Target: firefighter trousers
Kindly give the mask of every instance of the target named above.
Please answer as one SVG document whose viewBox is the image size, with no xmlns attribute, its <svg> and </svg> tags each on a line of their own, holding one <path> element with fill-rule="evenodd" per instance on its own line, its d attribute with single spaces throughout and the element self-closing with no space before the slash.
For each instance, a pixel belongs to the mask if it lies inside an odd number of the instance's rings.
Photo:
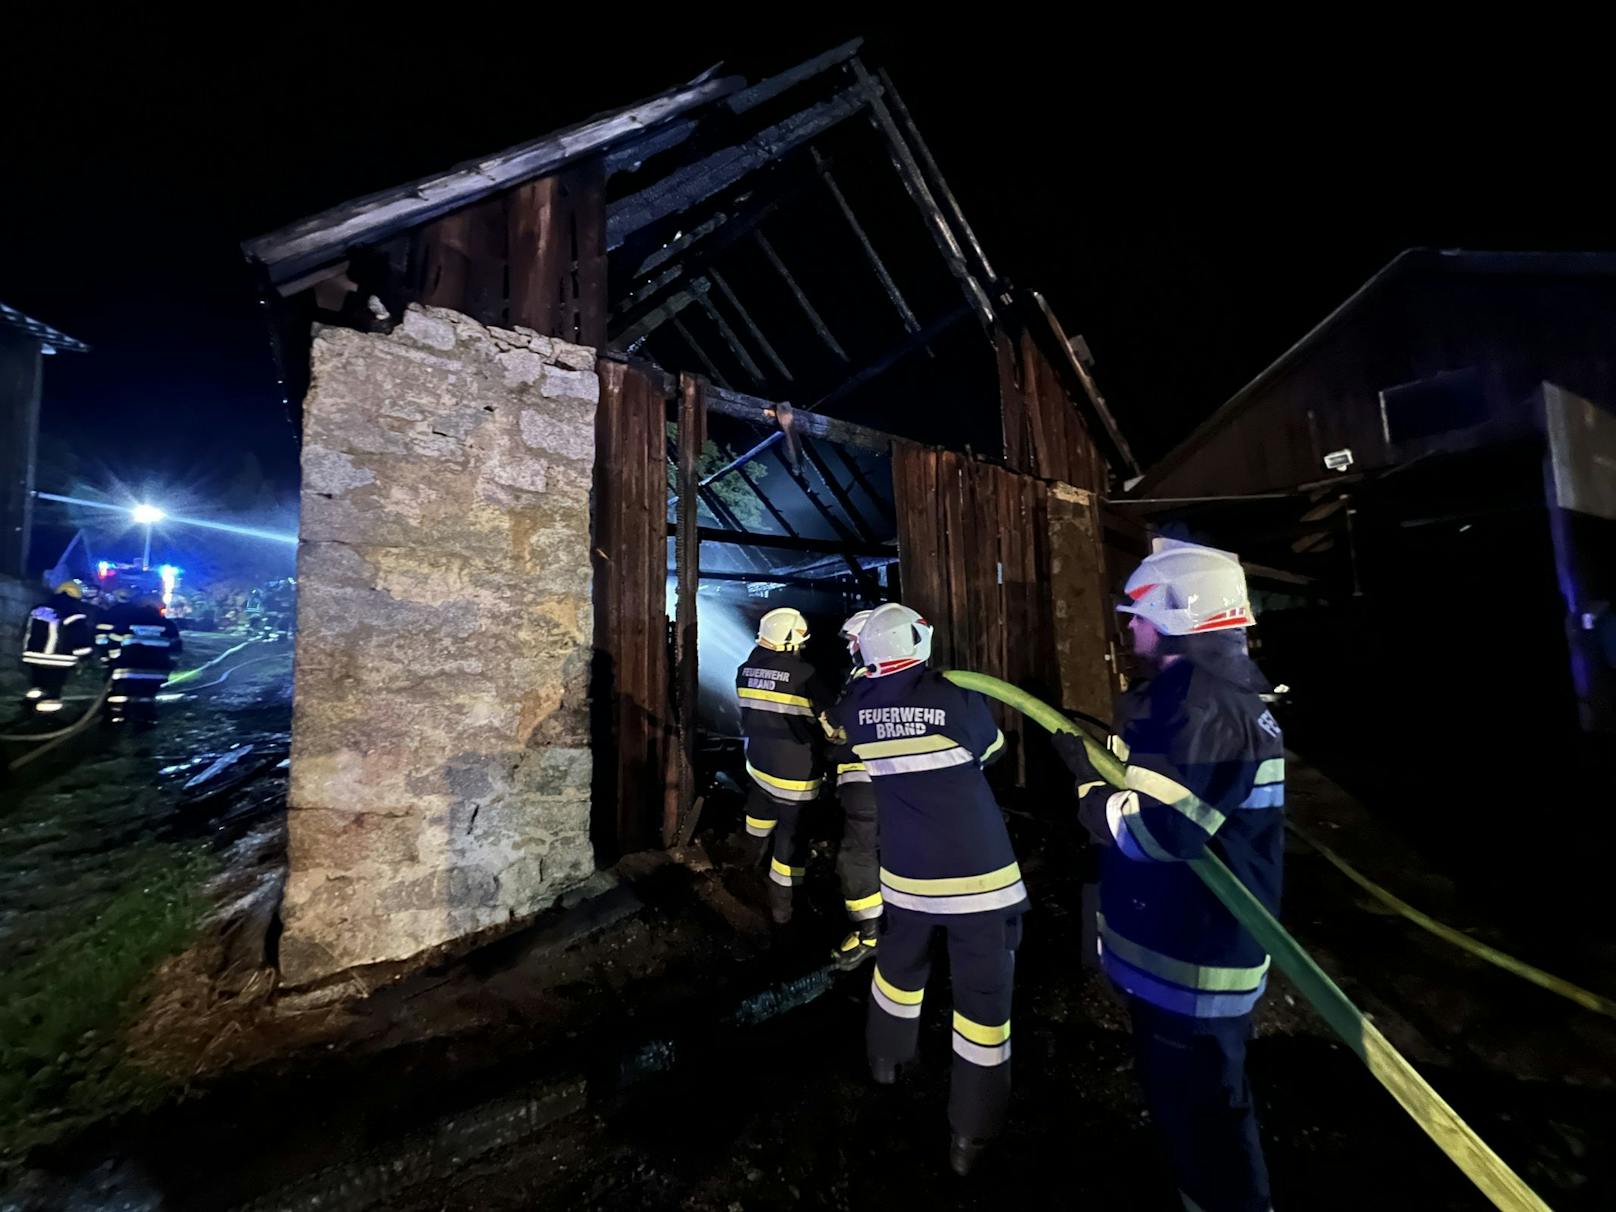
<svg viewBox="0 0 1616 1212">
<path fill-rule="evenodd" d="M 877 810 L 873 789 L 869 783 L 847 783 L 839 786 L 838 795 L 844 812 L 844 828 L 836 866 L 847 912 L 856 928 L 881 918 L 882 909 L 877 852 Z"/>
<path fill-rule="evenodd" d="M 750 791 L 745 811 L 747 832 L 752 839 L 758 859 L 769 856 L 769 900 L 772 918 L 780 925 L 791 919 L 794 888 L 802 882 L 805 874 L 805 838 L 799 827 L 804 802 L 776 799 L 754 783 Z"/>
<path fill-rule="evenodd" d="M 1270 1192 L 1253 1099 L 1245 1071 L 1246 1045 L 1250 1035 L 1251 1015 L 1200 1019 L 1168 1012 L 1135 999 L 1130 1000 L 1136 1061 L 1148 1108 L 1165 1142 L 1185 1207 L 1203 1212 L 1269 1212 Z"/>
<path fill-rule="evenodd" d="M 74 666 L 45 665 L 29 663 L 27 667 L 30 677 L 32 690 L 39 693 L 30 693 L 27 697 L 33 701 L 59 702 L 67 680 Z"/>
<path fill-rule="evenodd" d="M 931 944 L 938 931 L 946 934 L 953 1004 L 953 1061 L 948 1119 L 955 1134 L 982 1141 L 1000 1133 L 1006 1116 L 1011 1085 L 1010 1028 L 1014 957 L 1022 933 L 1022 905 L 1003 911 L 950 915 L 928 914 L 887 905 L 883 915 L 867 1024 L 867 1049 L 870 1060 L 903 1063 L 916 1059 L 920 1016 L 929 973 Z"/>
</svg>

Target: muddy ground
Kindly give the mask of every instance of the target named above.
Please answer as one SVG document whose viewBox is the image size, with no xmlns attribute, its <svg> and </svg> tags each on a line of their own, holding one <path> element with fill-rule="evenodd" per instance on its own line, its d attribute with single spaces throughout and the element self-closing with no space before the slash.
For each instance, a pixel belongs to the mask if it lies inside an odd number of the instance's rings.
<svg viewBox="0 0 1616 1212">
<path fill-rule="evenodd" d="M 8 801 L 0 843 L 0 960 L 23 963 L 151 871 L 196 862 L 200 903 L 185 901 L 187 934 L 167 919 L 132 921 L 185 952 L 177 959 L 141 954 L 160 973 L 85 1052 L 29 1083 L 34 1110 L 88 1082 L 77 1115 L 36 1136 L 0 1208 L 714 1209 L 936 1207 L 1173 1208 L 1172 1188 L 1133 1083 L 1124 1012 L 1080 959 L 1077 834 L 1059 806 L 1019 804 L 1011 823 L 1035 898 L 1018 967 L 1014 1101 L 1008 1135 L 968 1182 L 947 1173 L 945 963 L 934 980 L 922 1065 L 888 1091 L 867 1082 L 861 1040 L 868 974 L 834 977 L 821 962 L 838 930 L 828 812 L 808 887 L 816 908 L 789 937 L 772 936 L 761 918 L 761 876 L 727 864 L 726 820 L 717 806 L 699 846 L 678 856 L 634 856 L 528 928 L 470 954 L 410 971 L 361 973 L 350 987 L 283 995 L 261 963 L 274 932 L 261 908 L 277 887 L 280 775 L 273 766 L 210 800 L 183 786 L 237 744 L 268 758 L 284 740 L 287 676 L 283 653 L 246 651 L 229 660 L 268 657 L 172 705 L 158 733 L 87 749 Z M 1601 1143 L 1616 1139 L 1616 1025 L 1468 958 L 1383 911 L 1298 842 L 1290 855 L 1285 922 L 1485 1138 L 1558 1210 L 1616 1207 L 1616 1169 Z M 1470 1209 L 1484 1202 L 1279 978 L 1264 1005 L 1251 1058 L 1279 1208 Z M 1291 779 L 1292 811 L 1375 879 L 1487 941 L 1543 963 L 1541 941 L 1512 932 L 1507 905 L 1480 905 L 1318 774 L 1298 766 Z M 1553 954 L 1567 976 L 1608 992 L 1616 987 L 1616 953 L 1591 941 Z"/>
</svg>

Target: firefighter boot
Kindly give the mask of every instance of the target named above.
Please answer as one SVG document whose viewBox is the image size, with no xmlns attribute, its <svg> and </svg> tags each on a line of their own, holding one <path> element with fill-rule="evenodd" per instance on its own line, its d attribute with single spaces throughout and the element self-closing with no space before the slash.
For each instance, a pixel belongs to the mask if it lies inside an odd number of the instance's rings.
<svg viewBox="0 0 1616 1212">
<path fill-rule="evenodd" d="M 844 972 L 853 970 L 875 955 L 877 946 L 876 922 L 858 923 L 858 928 L 849 933 L 833 950 L 832 957 L 837 969 Z"/>
<path fill-rule="evenodd" d="M 949 1164 L 954 1173 L 962 1177 L 968 1176 L 972 1172 L 988 1142 L 956 1134 L 952 1135 L 949 1153 Z"/>
<path fill-rule="evenodd" d="M 768 900 L 772 922 L 778 927 L 785 927 L 791 923 L 793 915 L 793 887 L 772 881 L 768 885 Z"/>
</svg>

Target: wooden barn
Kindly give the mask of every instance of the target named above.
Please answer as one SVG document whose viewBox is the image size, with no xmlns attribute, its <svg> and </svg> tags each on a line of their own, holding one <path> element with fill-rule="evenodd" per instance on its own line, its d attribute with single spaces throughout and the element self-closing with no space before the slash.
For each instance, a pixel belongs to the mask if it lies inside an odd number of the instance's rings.
<svg viewBox="0 0 1616 1212">
<path fill-rule="evenodd" d="M 937 660 L 1026 684 L 1073 709 L 1105 714 L 1117 681 L 1101 497 L 1138 468 L 1095 383 L 1082 340 L 1069 337 L 1042 298 L 997 274 L 890 78 L 865 64 L 854 41 L 755 84 L 715 71 L 662 94 L 435 176 L 335 207 L 243 245 L 273 304 L 280 359 L 305 431 L 300 620 L 287 919 L 293 980 L 418 950 L 530 908 L 621 851 L 688 840 L 713 779 L 741 771 L 726 690 L 758 616 L 785 601 L 805 609 L 834 660 L 839 619 L 861 606 L 902 597 L 937 625 Z M 332 891 L 395 844 L 409 862 L 374 876 L 372 923 L 362 929 Z M 1004 778 L 1025 783 L 1044 750 L 1018 743 Z M 475 837 L 507 820 L 510 834 L 479 851 Z M 485 656 L 488 635 L 512 636 L 498 662 Z M 522 880 L 489 870 L 525 854 Z M 462 716 L 483 721 L 476 731 L 438 735 Z M 422 665 L 467 672 L 423 683 Z M 359 827 L 392 839 L 353 848 Z M 466 820 L 472 841 L 435 822 Z M 392 621 L 367 631 L 367 611 Z"/>
<path fill-rule="evenodd" d="M 1457 825 L 1465 846 L 1485 851 L 1524 804 L 1501 786 L 1531 787 L 1532 815 L 1545 827 L 1577 817 L 1587 794 L 1609 799 L 1611 742 L 1616 735 L 1616 255 L 1410 251 L 1394 259 L 1144 475 L 1123 507 L 1163 529 L 1184 531 L 1238 551 L 1258 569 L 1260 643 L 1271 675 L 1294 687 L 1289 719 L 1293 742 L 1390 803 L 1401 804 L 1435 844 L 1451 844 Z M 1500 763 L 1479 758 L 1502 745 L 1518 758 Z"/>
</svg>

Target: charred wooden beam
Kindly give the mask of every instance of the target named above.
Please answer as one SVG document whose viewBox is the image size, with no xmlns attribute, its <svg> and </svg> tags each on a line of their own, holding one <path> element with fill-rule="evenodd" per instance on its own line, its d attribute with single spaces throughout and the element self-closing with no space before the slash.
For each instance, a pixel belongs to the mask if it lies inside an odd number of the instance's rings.
<svg viewBox="0 0 1616 1212">
<path fill-rule="evenodd" d="M 707 485 L 707 480 L 698 480 L 697 487 L 699 502 L 720 526 L 748 535 L 749 530 L 716 492 Z M 740 549 L 745 560 L 756 568 L 767 568 L 770 564 L 755 547 L 747 546 Z M 668 442 L 668 464 L 677 472 L 679 464 L 678 442 Z M 677 494 L 669 499 L 669 508 L 677 510 L 680 498 Z"/>
<path fill-rule="evenodd" d="M 836 357 L 846 363 L 851 359 L 831 332 L 775 249 L 761 232 L 756 232 L 753 239 L 782 279 L 820 338 Z"/>
<path fill-rule="evenodd" d="M 991 302 L 971 272 L 959 243 L 937 203 L 895 121 L 880 97 L 878 85 L 856 57 L 849 61 L 856 77 L 868 95 L 871 119 L 886 141 L 895 168 L 950 270 L 959 281 L 966 296 L 984 326 L 990 329 L 995 321 Z"/>
<path fill-rule="evenodd" d="M 868 525 L 845 488 L 836 476 L 828 463 L 811 440 L 803 439 L 802 446 L 805 454 L 859 535 L 866 541 L 874 541 L 876 536 L 872 528 Z"/>
<path fill-rule="evenodd" d="M 820 398 L 811 407 L 816 410 L 824 408 L 861 388 L 916 351 L 930 344 L 971 312 L 970 304 L 962 302 L 955 309 L 912 334 L 881 357 Z"/>
<path fill-rule="evenodd" d="M 884 454 L 890 450 L 892 436 L 881 431 L 804 410 L 794 412 L 795 426 L 803 435 Z M 769 426 L 777 425 L 776 406 L 773 402 L 726 388 L 709 390 L 707 401 L 709 411 Z"/>
<path fill-rule="evenodd" d="M 882 68 L 878 74 L 888 103 L 907 141 L 912 148 L 932 187 L 953 220 L 957 232 L 980 269 L 983 281 L 991 288 L 999 281 L 982 246 L 964 215 L 959 203 L 886 71 Z"/>
<path fill-rule="evenodd" d="M 762 491 L 745 466 L 738 466 L 735 470 L 736 474 L 765 508 L 787 536 L 797 537 L 798 533 L 785 514 L 778 507 L 767 494 Z"/>
<path fill-rule="evenodd" d="M 690 230 L 682 232 L 673 239 L 652 251 L 628 276 L 632 279 L 636 279 L 656 269 L 681 254 L 725 224 L 730 216 L 721 210 Z"/>
<path fill-rule="evenodd" d="M 867 106 L 873 98 L 871 90 L 880 88 L 865 74 L 860 84 L 798 113 L 733 146 L 714 153 L 619 201 L 608 207 L 606 248 L 618 248 L 635 232 L 689 208 L 731 186 L 753 172 L 799 148 Z"/>
<path fill-rule="evenodd" d="M 687 307 L 696 302 L 706 285 L 691 284 L 670 296 L 627 328 L 614 335 L 611 342 L 618 349 L 631 349 L 657 329 L 672 320 Z"/>
<path fill-rule="evenodd" d="M 697 532 L 697 458 L 706 438 L 702 384 L 690 375 L 681 376 L 678 433 L 680 451 L 678 480 L 681 498 L 675 542 L 676 606 L 674 645 L 677 735 L 663 817 L 663 845 L 671 844 L 694 805 L 694 765 L 697 728 L 698 668 L 698 634 L 699 542 L 690 541 Z"/>
<path fill-rule="evenodd" d="M 789 383 L 794 381 L 792 374 L 733 289 L 717 270 L 713 269 L 706 275 L 728 301 L 753 339 L 784 380 Z"/>
<path fill-rule="evenodd" d="M 723 377 L 704 348 L 681 320 L 674 318 L 672 322 L 675 331 L 695 355 L 713 381 L 722 383 Z"/>
<path fill-rule="evenodd" d="M 829 526 L 841 538 L 843 545 L 842 556 L 862 587 L 872 592 L 876 587 L 861 564 L 855 559 L 849 548 L 861 541 L 859 536 L 823 502 L 805 475 L 786 458 L 782 447 L 778 446 L 774 448 L 777 461 L 797 485 L 799 489 Z"/>
<path fill-rule="evenodd" d="M 701 580 L 707 581 L 776 584 L 797 588 L 835 590 L 841 578 L 852 576 L 848 570 L 839 566 L 836 570 L 821 577 L 815 577 L 796 574 L 767 572 L 751 573 L 703 570 L 699 574 Z"/>
<path fill-rule="evenodd" d="M 702 78 L 613 113 L 602 115 L 478 161 L 467 162 L 441 174 L 361 197 L 243 243 L 244 253 L 264 265 L 271 282 L 280 288 L 324 265 L 342 259 L 352 247 L 377 242 L 530 179 L 548 174 L 599 152 L 619 140 L 667 122 L 703 104 L 738 91 L 744 83 L 738 77 Z"/>
<path fill-rule="evenodd" d="M 895 512 L 869 481 L 855 459 L 839 446 L 831 446 L 838 457 L 847 469 L 854 482 L 864 493 L 886 519 L 895 519 Z"/>
<path fill-rule="evenodd" d="M 698 526 L 696 532 L 700 542 L 756 546 L 761 548 L 786 550 L 842 557 L 885 557 L 893 554 L 893 548 L 889 545 L 798 536 L 769 535 L 754 533 L 740 533 L 718 528 Z M 678 526 L 670 521 L 667 534 L 676 538 Z"/>
<path fill-rule="evenodd" d="M 770 100 L 797 85 L 851 59 L 863 45 L 862 37 L 855 38 L 776 75 L 732 95 L 725 103 L 736 114 L 744 113 Z"/>
<path fill-rule="evenodd" d="M 718 331 L 733 356 L 753 383 L 761 386 L 766 382 L 764 374 L 728 321 L 711 300 L 711 284 L 705 277 L 699 280 L 708 287 L 700 293 L 700 303 Z"/>
<path fill-rule="evenodd" d="M 850 204 L 841 190 L 829 168 L 823 161 L 816 149 L 810 149 L 822 180 L 861 247 L 874 272 L 908 332 L 913 333 L 920 329 L 920 324 Z"/>
<path fill-rule="evenodd" d="M 1139 474 L 1140 468 L 1093 378 L 1074 352 L 1070 341 L 1048 303 L 1039 292 L 1033 291 L 1028 294 L 1035 317 L 1042 323 L 1034 326 L 1035 338 L 1042 334 L 1045 350 L 1059 367 L 1064 367 L 1088 403 L 1096 426 L 1091 426 L 1102 442 L 1110 447 L 1110 452 L 1122 469 L 1133 475 Z"/>
</svg>

